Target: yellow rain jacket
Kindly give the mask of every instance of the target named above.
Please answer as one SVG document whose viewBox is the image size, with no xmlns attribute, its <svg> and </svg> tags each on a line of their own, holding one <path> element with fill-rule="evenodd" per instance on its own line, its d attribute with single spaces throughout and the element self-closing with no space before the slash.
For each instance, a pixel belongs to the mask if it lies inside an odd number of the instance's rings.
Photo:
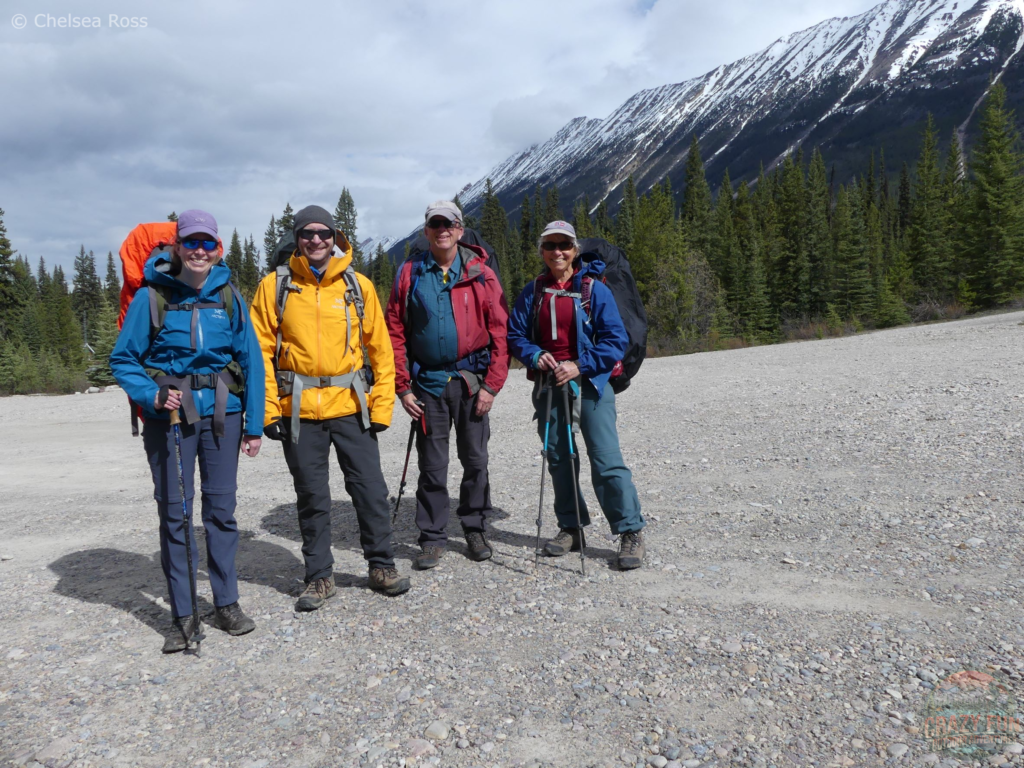
<svg viewBox="0 0 1024 768">
<path fill-rule="evenodd" d="M 346 285 L 343 273 L 352 261 L 352 247 L 345 241 L 343 254 L 336 246 L 321 281 L 317 281 L 305 257 L 296 251 L 290 259 L 293 286 L 301 291 L 292 291 L 285 304 L 282 325 L 282 345 L 277 367 L 273 360 L 277 339 L 276 274 L 272 272 L 262 280 L 254 297 L 250 312 L 253 326 L 262 350 L 266 377 L 266 397 L 265 426 L 278 419 L 292 416 L 292 396 L 279 397 L 275 368 L 313 377 L 338 376 L 364 367 L 356 306 L 345 303 Z M 376 291 L 371 281 L 361 274 L 357 274 L 364 301 L 363 338 L 376 383 L 366 398 L 371 422 L 390 426 L 395 398 L 395 370 L 392 346 Z M 360 402 L 350 388 L 325 387 L 303 389 L 301 397 L 300 418 L 322 420 L 357 414 Z M 346 312 L 351 324 L 351 340 L 346 350 Z"/>
</svg>

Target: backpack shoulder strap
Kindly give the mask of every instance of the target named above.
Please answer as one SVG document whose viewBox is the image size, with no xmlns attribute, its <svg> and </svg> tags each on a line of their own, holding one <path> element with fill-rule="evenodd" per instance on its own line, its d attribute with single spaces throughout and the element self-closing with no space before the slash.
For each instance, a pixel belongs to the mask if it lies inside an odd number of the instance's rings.
<svg viewBox="0 0 1024 768">
<path fill-rule="evenodd" d="M 533 298 L 531 308 L 531 314 L 530 331 L 532 335 L 532 342 L 537 343 L 540 337 L 539 330 L 539 317 L 543 288 L 541 282 L 542 277 L 539 276 L 533 280 Z"/>
<path fill-rule="evenodd" d="M 233 282 L 230 282 L 221 288 L 221 299 L 228 316 L 229 323 L 233 322 L 234 310 L 236 300 L 241 310 L 242 325 L 244 325 L 246 321 L 245 301 L 240 292 Z"/>
<path fill-rule="evenodd" d="M 588 319 L 591 319 L 591 304 L 592 290 L 594 278 L 589 276 L 584 276 L 581 280 L 581 305 Z"/>
<path fill-rule="evenodd" d="M 169 290 L 166 286 L 158 286 L 148 283 L 145 284 L 149 298 L 150 320 L 150 337 L 151 343 L 163 328 L 166 317 L 167 307 L 170 302 L 169 298 L 167 294 Z"/>
<path fill-rule="evenodd" d="M 400 281 L 401 269 L 404 269 L 407 263 L 410 271 L 409 286 L 404 298 L 403 307 L 403 324 L 408 328 L 409 320 L 409 308 L 411 297 L 414 293 L 418 285 L 419 280 L 422 274 L 424 259 L 421 257 L 408 259 L 399 269 L 399 285 Z"/>
<path fill-rule="evenodd" d="M 344 279 L 348 288 L 346 295 L 346 301 L 351 304 L 355 304 L 358 319 L 361 327 L 364 314 L 364 299 L 362 289 L 355 271 L 350 264 L 343 272 Z"/>
<path fill-rule="evenodd" d="M 293 290 L 291 269 L 288 264 L 278 266 L 275 270 L 276 280 L 275 296 L 276 316 L 276 342 L 274 360 L 274 366 L 277 367 L 282 344 L 282 327 L 283 315 L 287 297 Z"/>
</svg>

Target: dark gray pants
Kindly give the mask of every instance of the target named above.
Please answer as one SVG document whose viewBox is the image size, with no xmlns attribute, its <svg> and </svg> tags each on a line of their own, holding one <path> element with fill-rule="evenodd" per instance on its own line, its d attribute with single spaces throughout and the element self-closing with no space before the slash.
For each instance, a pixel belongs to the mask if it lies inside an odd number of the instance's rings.
<svg viewBox="0 0 1024 768">
<path fill-rule="evenodd" d="M 417 390 L 416 394 L 423 403 L 430 435 L 424 436 L 418 429 L 416 435 L 419 475 L 417 491 L 416 523 L 420 531 L 419 545 L 445 546 L 447 542 L 447 527 L 450 515 L 447 482 L 449 459 L 449 435 L 454 424 L 457 452 L 463 471 L 457 513 L 465 532 L 484 532 L 486 518 L 492 514 L 487 465 L 488 461 L 489 419 L 487 414 L 481 417 L 474 415 L 475 397 L 470 396 L 461 377 L 454 377 L 438 398 Z"/>
<path fill-rule="evenodd" d="M 330 448 L 333 443 L 345 481 L 345 487 L 355 507 L 364 557 L 371 567 L 394 567 L 394 561 L 387 487 L 381 469 L 377 434 L 362 429 L 358 414 L 324 421 L 302 420 L 298 442 L 293 444 L 289 438 L 283 442 L 285 457 L 292 475 L 297 496 L 297 508 L 307 582 L 332 575 L 334 562 L 331 550 L 331 500 L 329 484 L 329 468 Z"/>
</svg>

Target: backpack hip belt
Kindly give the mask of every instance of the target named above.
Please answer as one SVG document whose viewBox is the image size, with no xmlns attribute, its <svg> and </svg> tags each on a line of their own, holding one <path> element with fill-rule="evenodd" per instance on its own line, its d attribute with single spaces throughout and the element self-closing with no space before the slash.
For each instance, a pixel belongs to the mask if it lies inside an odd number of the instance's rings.
<svg viewBox="0 0 1024 768">
<path fill-rule="evenodd" d="M 171 376 L 152 369 L 146 370 L 158 385 L 172 387 L 180 391 L 182 406 L 186 423 L 193 424 L 200 420 L 192 395 L 192 390 L 205 389 L 215 389 L 215 397 L 213 423 L 215 436 L 222 437 L 225 431 L 226 408 L 229 391 L 239 396 L 245 384 L 241 379 L 241 369 L 237 362 L 233 361 L 227 367 L 214 374 L 189 374 L 182 376 Z"/>
<path fill-rule="evenodd" d="M 366 398 L 367 389 L 364 368 L 340 375 L 317 377 L 307 376 L 290 371 L 277 370 L 276 375 L 280 397 L 291 395 L 292 403 L 290 422 L 291 441 L 297 444 L 300 427 L 301 395 L 304 389 L 335 387 L 352 390 L 358 401 L 361 422 L 365 430 L 370 430 L 370 415 Z"/>
</svg>

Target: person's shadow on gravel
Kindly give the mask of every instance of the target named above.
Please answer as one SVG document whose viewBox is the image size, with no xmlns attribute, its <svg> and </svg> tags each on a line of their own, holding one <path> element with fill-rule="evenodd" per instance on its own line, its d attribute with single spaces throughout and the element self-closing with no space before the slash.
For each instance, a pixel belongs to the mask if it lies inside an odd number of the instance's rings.
<svg viewBox="0 0 1024 768">
<path fill-rule="evenodd" d="M 160 551 L 148 555 L 109 548 L 98 548 L 69 553 L 50 563 L 49 567 L 59 578 L 53 591 L 57 594 L 90 603 L 107 605 L 132 615 L 159 634 L 165 633 L 172 622 L 167 602 L 167 587 L 160 563 Z M 252 532 L 240 531 L 239 547 L 236 559 L 239 580 L 270 587 L 290 597 L 290 572 L 298 562 L 294 554 L 281 546 L 252 538 Z M 205 541 L 201 530 L 196 530 L 199 581 L 209 580 L 205 568 Z M 215 611 L 212 603 L 200 595 L 198 602 L 199 613 L 204 616 Z M 159 604 L 155 598 L 163 598 Z"/>
</svg>

